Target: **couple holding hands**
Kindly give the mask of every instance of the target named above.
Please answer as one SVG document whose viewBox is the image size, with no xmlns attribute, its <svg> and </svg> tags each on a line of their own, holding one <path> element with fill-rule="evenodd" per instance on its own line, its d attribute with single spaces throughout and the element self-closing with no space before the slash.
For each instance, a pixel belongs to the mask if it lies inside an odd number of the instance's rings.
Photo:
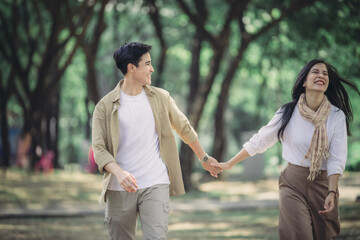
<svg viewBox="0 0 360 240">
<path fill-rule="evenodd" d="M 350 101 L 344 83 L 360 94 L 355 84 L 341 77 L 333 66 L 322 60 L 311 60 L 301 70 L 292 89 L 292 101 L 283 105 L 274 115 L 267 125 L 262 127 L 229 162 L 219 163 L 205 152 L 200 143 L 197 135 L 184 114 L 179 110 L 174 101 L 166 90 L 151 86 L 151 75 L 154 71 L 150 54 L 151 46 L 141 43 L 133 42 L 120 46 L 113 55 L 117 68 L 124 74 L 124 79 L 111 91 L 98 102 L 93 113 L 92 134 L 92 144 L 96 163 L 103 176 L 103 187 L 99 204 L 105 204 L 105 224 L 110 239 L 135 239 L 137 218 L 140 217 L 143 239 L 167 239 L 170 196 L 185 194 L 179 159 L 173 129 L 187 145 L 188 144 L 200 160 L 203 167 L 214 177 L 250 156 L 264 152 L 278 141 L 282 143 L 282 156 L 288 163 L 279 180 L 279 239 L 316 239 L 320 240 L 333 238 L 339 234 L 340 228 L 338 206 L 338 181 L 345 168 L 347 153 L 347 136 L 351 135 L 349 126 L 353 117 Z"/>
</svg>

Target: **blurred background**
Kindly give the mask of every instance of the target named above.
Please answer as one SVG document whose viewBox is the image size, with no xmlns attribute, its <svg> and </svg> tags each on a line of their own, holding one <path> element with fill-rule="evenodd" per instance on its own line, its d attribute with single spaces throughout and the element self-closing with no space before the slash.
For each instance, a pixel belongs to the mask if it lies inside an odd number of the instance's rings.
<svg viewBox="0 0 360 240">
<path fill-rule="evenodd" d="M 360 0 L 335 0 L 325 1 L 303 0 L 194 0 L 70 0 L 1 0 L 0 5 L 0 45 L 1 81 L 0 88 L 1 114 L 0 165 L 2 169 L 2 181 L 21 169 L 28 174 L 51 173 L 58 171 L 75 171 L 83 173 L 97 173 L 91 149 L 91 121 L 93 109 L 98 100 L 114 87 L 122 77 L 113 60 L 113 54 L 117 47 L 127 42 L 138 41 L 152 45 L 151 55 L 155 71 L 152 78 L 152 85 L 162 87 L 169 92 L 199 134 L 200 140 L 208 153 L 220 161 L 226 161 L 239 151 L 246 140 L 271 119 L 276 110 L 291 99 L 291 88 L 301 68 L 311 59 L 321 58 L 335 66 L 340 74 L 360 86 Z M 251 163 L 240 163 L 234 171 L 239 179 L 243 174 L 245 180 L 277 176 L 284 163 L 281 157 L 281 145 L 277 144 Z M 360 171 L 360 97 L 348 88 L 354 112 L 354 120 L 351 128 L 353 136 L 348 138 L 348 155 L 346 172 Z M 178 143 L 185 186 L 187 191 L 198 189 L 198 182 L 207 177 L 189 148 L 178 139 Z"/>
</svg>

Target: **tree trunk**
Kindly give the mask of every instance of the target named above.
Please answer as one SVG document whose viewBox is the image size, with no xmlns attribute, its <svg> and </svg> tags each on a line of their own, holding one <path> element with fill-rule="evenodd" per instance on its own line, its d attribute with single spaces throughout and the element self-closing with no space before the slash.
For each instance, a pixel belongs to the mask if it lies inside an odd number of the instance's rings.
<svg viewBox="0 0 360 240">
<path fill-rule="evenodd" d="M 187 116 L 191 124 L 195 130 L 197 130 L 202 113 L 213 82 L 219 70 L 221 59 L 223 55 L 223 51 L 214 49 L 214 54 L 210 66 L 210 72 L 207 77 L 206 82 L 198 92 L 196 99 L 193 103 L 189 102 L 188 105 L 192 105 L 189 112 L 188 112 Z M 186 144 L 182 142 L 180 150 L 180 157 L 182 169 L 183 178 L 186 191 L 191 190 L 194 188 L 191 181 L 191 177 L 193 166 L 192 168 L 193 163 L 194 155 L 190 148 Z"/>
<path fill-rule="evenodd" d="M 34 170 L 37 163 L 40 159 L 43 150 L 42 147 L 42 134 L 41 127 L 42 117 L 40 111 L 36 110 L 33 113 L 33 117 L 31 118 L 31 122 L 29 123 L 30 129 L 31 130 L 25 130 L 25 132 L 29 132 L 31 135 L 31 149 L 30 166 L 30 170 Z"/>
<path fill-rule="evenodd" d="M 51 101 L 51 105 L 46 112 L 46 137 L 45 148 L 46 150 L 50 150 L 54 152 L 53 164 L 54 168 L 60 168 L 58 152 L 58 142 L 59 114 L 60 108 L 59 104 L 60 100 L 60 89 L 57 89 L 57 93 L 54 96 Z"/>
<path fill-rule="evenodd" d="M 215 114 L 215 132 L 214 136 L 213 155 L 214 158 L 221 162 L 223 161 L 223 157 L 226 147 L 226 132 L 224 128 L 224 114 L 226 109 L 226 105 L 228 98 L 230 86 L 239 64 L 248 45 L 248 43 L 240 45 L 237 56 L 235 57 L 230 65 L 224 80 L 223 80 L 219 98 L 218 103 Z"/>
<path fill-rule="evenodd" d="M 182 175 L 184 183 L 185 189 L 186 191 L 190 191 L 194 189 L 194 187 L 191 180 L 191 175 L 193 171 L 193 166 L 194 154 L 190 147 L 187 144 L 183 143 L 182 142 L 180 149 L 180 156 L 181 162 L 180 160 L 181 165 Z"/>
<path fill-rule="evenodd" d="M 159 41 L 161 47 L 159 60 L 158 65 L 156 70 L 157 74 L 157 78 L 153 81 L 153 85 L 156 86 L 161 87 L 163 84 L 163 80 L 162 75 L 165 65 L 166 61 L 166 57 L 167 45 L 164 38 L 162 30 L 163 28 L 161 24 L 160 17 L 159 9 L 156 5 L 156 0 L 146 0 L 146 1 L 149 6 L 149 13 L 148 11 L 149 16 L 153 23 L 155 30 L 156 35 Z"/>
<path fill-rule="evenodd" d="M 190 73 L 191 73 L 189 81 L 189 85 L 190 89 L 187 100 L 187 109 L 186 113 L 189 114 L 192 112 L 192 105 L 191 103 L 195 101 L 199 87 L 199 83 L 200 77 L 199 69 L 201 48 L 202 38 L 200 34 L 196 32 L 192 47 L 192 60 L 190 68 Z M 193 185 L 191 180 L 191 176 L 193 168 L 194 155 L 190 147 L 186 144 L 182 142 L 180 149 L 180 158 L 182 171 L 182 175 L 184 180 L 185 190 L 188 191 L 193 190 Z M 191 122 L 192 126 L 194 124 Z"/>
<path fill-rule="evenodd" d="M 3 168 L 6 172 L 6 170 L 10 165 L 11 152 L 9 136 L 9 127 L 7 117 L 7 110 L 6 105 L 7 107 L 7 101 L 2 101 L 5 99 L 1 99 L 1 104 L 0 108 L 1 108 L 0 112 L 1 128 L 1 136 L 3 153 L 2 156 L 2 163 L 0 164 Z"/>
</svg>

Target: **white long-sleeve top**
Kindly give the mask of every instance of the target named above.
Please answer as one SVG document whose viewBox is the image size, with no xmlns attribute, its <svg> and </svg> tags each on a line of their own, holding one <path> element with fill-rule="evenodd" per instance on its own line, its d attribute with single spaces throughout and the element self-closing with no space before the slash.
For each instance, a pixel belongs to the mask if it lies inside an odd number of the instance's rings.
<svg viewBox="0 0 360 240">
<path fill-rule="evenodd" d="M 282 141 L 282 158 L 292 164 L 305 167 L 310 167 L 310 160 L 304 158 L 309 148 L 315 128 L 313 124 L 302 117 L 296 105 L 289 123 L 285 129 Z M 326 128 L 328 139 L 330 155 L 329 159 L 323 159 L 321 169 L 323 170 L 327 170 L 327 175 L 329 176 L 333 174 L 342 174 L 345 168 L 347 156 L 347 134 L 345 113 L 338 108 L 332 105 L 331 111 L 326 122 Z M 252 156 L 258 153 L 262 153 L 266 151 L 266 149 L 274 145 L 278 140 L 277 136 L 281 123 L 282 111 L 279 109 L 267 125 L 263 127 L 247 142 L 242 147 Z"/>
</svg>

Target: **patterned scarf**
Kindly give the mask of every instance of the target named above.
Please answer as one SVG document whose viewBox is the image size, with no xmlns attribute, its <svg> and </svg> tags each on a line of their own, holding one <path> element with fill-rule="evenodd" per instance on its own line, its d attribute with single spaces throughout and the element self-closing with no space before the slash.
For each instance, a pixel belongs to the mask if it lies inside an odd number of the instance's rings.
<svg viewBox="0 0 360 240">
<path fill-rule="evenodd" d="M 330 157 L 328 139 L 325 124 L 327 118 L 330 113 L 331 108 L 331 104 L 325 96 L 316 112 L 309 108 L 306 103 L 305 98 L 304 92 L 300 97 L 297 105 L 301 115 L 304 119 L 312 123 L 315 127 L 310 146 L 304 158 L 310 160 L 311 163 L 310 168 L 310 175 L 308 176 L 308 180 L 313 181 L 317 175 L 321 173 L 321 169 L 322 159 L 324 158 L 326 159 Z"/>
</svg>

